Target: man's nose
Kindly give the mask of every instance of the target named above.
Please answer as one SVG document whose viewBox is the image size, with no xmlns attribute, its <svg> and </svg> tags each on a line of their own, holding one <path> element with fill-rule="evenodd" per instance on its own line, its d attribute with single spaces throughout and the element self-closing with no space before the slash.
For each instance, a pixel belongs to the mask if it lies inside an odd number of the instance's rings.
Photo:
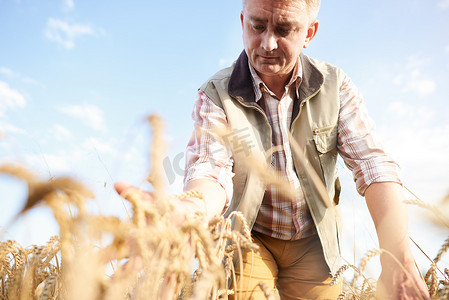
<svg viewBox="0 0 449 300">
<path fill-rule="evenodd" d="M 261 45 L 265 51 L 272 51 L 276 49 L 277 47 L 277 39 L 276 35 L 272 32 L 270 31 L 266 31 L 262 38 L 262 45 Z"/>
</svg>

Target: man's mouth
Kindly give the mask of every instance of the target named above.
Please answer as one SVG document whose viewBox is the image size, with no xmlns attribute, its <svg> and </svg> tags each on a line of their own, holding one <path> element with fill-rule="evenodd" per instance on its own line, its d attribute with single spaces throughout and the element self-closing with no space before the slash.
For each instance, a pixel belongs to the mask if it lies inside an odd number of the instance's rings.
<svg viewBox="0 0 449 300">
<path fill-rule="evenodd" d="M 277 56 L 261 56 L 263 55 L 260 56 L 262 59 L 271 60 L 277 59 Z"/>
</svg>

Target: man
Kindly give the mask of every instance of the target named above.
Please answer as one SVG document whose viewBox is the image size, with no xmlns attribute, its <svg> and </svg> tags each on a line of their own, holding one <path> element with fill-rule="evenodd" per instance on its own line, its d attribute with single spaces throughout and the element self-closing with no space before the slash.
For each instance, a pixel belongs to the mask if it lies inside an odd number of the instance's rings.
<svg viewBox="0 0 449 300">
<path fill-rule="evenodd" d="M 250 293 L 261 280 L 273 291 L 277 289 L 281 299 L 336 299 L 341 292 L 341 283 L 330 287 L 331 276 L 340 267 L 338 203 L 339 186 L 335 165 L 338 152 L 353 172 L 359 193 L 364 195 L 378 234 L 380 247 L 389 251 L 402 263 L 406 272 L 387 255 L 381 256 L 382 270 L 378 287 L 384 298 L 400 299 L 428 298 L 426 287 L 417 274 L 408 244 L 406 211 L 402 203 L 403 197 L 396 164 L 384 153 L 375 135 L 372 123 L 366 113 L 360 96 L 351 80 L 339 69 L 329 64 L 309 58 L 300 52 L 312 42 L 318 28 L 317 16 L 320 0 L 244 0 L 241 18 L 245 50 L 233 66 L 217 73 L 200 88 L 193 112 L 195 131 L 187 148 L 185 189 L 203 192 L 205 202 L 184 198 L 181 210 L 191 213 L 202 212 L 209 218 L 217 214 L 228 214 L 235 209 L 243 212 L 252 230 L 253 239 L 260 247 L 260 255 L 244 252 L 242 265 L 243 273 L 237 268 L 237 281 L 244 284 L 234 287 L 237 299 L 249 299 Z M 267 184 L 245 164 L 249 158 L 247 149 L 254 155 L 261 157 L 260 162 L 270 164 L 295 190 L 294 198 L 288 197 L 278 186 Z M 223 126 L 229 127 L 231 132 L 223 137 L 215 129 Z M 262 292 L 256 290 L 250 299 L 265 299 Z M 243 144 L 243 148 L 229 147 L 230 138 L 237 144 Z M 301 148 L 301 153 L 294 152 L 295 147 Z M 324 196 L 321 189 L 324 183 L 326 191 Z M 124 186 L 118 186 L 117 191 L 123 190 Z M 314 171 L 320 182 L 313 175 Z"/>
</svg>

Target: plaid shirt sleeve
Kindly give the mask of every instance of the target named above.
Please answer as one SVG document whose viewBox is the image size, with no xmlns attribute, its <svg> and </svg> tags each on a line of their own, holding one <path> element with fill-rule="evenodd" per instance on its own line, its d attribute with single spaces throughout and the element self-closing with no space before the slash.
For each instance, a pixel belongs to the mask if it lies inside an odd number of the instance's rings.
<svg viewBox="0 0 449 300">
<path fill-rule="evenodd" d="M 184 186 L 194 179 L 205 179 L 210 180 L 221 185 L 225 191 L 227 197 L 224 211 L 226 210 L 232 197 L 233 191 L 233 187 L 232 178 L 234 175 L 232 171 L 233 162 L 230 150 L 214 128 L 222 128 L 227 125 L 227 119 L 223 109 L 214 104 L 202 91 L 199 91 L 193 110 L 192 115 L 194 131 L 186 148 L 186 156 L 185 160 L 186 164 L 186 171 L 184 181 Z"/>
<path fill-rule="evenodd" d="M 361 95 L 354 84 L 346 74 L 340 90 L 340 106 L 338 132 L 338 150 L 346 165 L 352 172 L 358 193 L 363 196 L 369 185 L 376 182 L 395 182 L 401 184 L 400 173 L 398 164 L 394 162 L 392 158 L 386 154 L 380 141 L 375 131 L 375 124 L 369 116 Z"/>
</svg>

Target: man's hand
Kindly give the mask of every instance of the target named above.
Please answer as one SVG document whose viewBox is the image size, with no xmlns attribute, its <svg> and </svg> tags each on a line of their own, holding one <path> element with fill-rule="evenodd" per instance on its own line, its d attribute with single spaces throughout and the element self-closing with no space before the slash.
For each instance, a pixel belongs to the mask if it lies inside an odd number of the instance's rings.
<svg viewBox="0 0 449 300">
<path fill-rule="evenodd" d="M 151 193 L 152 192 L 145 192 L 140 189 L 125 182 L 118 182 L 114 184 L 114 187 L 118 194 L 125 197 L 126 199 L 126 194 L 131 192 L 135 192 L 141 194 L 142 200 L 146 201 L 153 202 L 153 197 Z"/>
<path fill-rule="evenodd" d="M 402 188 L 399 184 L 386 182 L 384 183 L 373 183 L 367 189 L 365 195 L 368 207 L 377 231 L 380 248 L 386 250 L 392 254 L 397 260 L 393 259 L 389 254 L 383 253 L 381 257 L 382 268 L 382 272 L 378 282 L 378 299 L 430 299 L 428 290 L 424 282 L 419 276 L 409 247 L 407 210 L 403 202 L 404 198 Z"/>
<path fill-rule="evenodd" d="M 387 254 L 383 254 L 381 258 L 382 264 L 382 272 L 377 283 L 377 291 L 376 295 L 378 299 L 423 299 L 427 300 L 430 299 L 427 287 L 422 278 L 418 275 L 416 267 L 411 256 L 404 262 L 401 262 L 402 267 Z"/>
<path fill-rule="evenodd" d="M 173 199 L 173 210 L 169 212 L 170 214 L 170 219 L 175 226 L 181 226 L 185 219 L 186 215 L 193 215 L 196 213 L 203 213 L 203 204 L 201 199 Z M 154 198 L 153 193 L 148 191 L 144 191 L 136 187 L 125 182 L 118 182 L 113 185 L 118 194 L 128 200 L 131 195 L 139 197 L 143 201 L 154 203 Z M 147 225 L 151 224 L 151 220 L 146 219 Z"/>
</svg>

